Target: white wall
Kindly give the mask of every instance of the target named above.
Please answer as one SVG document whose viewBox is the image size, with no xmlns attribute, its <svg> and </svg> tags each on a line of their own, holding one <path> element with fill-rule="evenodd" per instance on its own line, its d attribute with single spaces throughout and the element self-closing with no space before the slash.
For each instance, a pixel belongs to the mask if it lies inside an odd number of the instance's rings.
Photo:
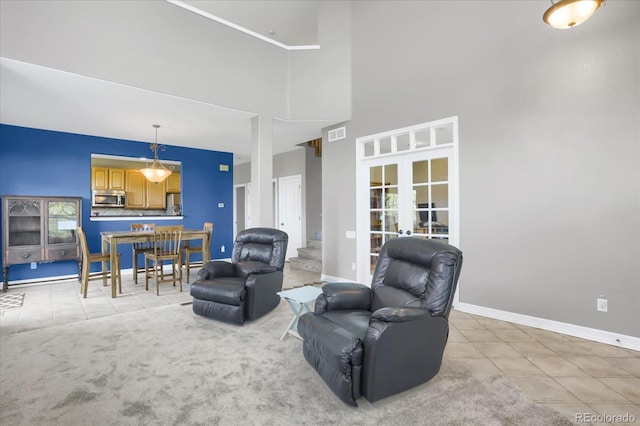
<svg viewBox="0 0 640 426">
<path fill-rule="evenodd" d="M 322 0 L 318 5 L 318 37 L 320 46 L 320 50 L 304 51 L 294 51 L 290 52 L 289 77 L 290 99 L 289 110 L 289 117 L 293 119 L 325 118 L 330 119 L 342 118 L 347 120 L 351 115 L 351 81 L 350 6 L 349 2 L 340 0 L 336 1 Z"/>
<path fill-rule="evenodd" d="M 610 1 L 586 23 L 569 31 L 556 31 L 543 23 L 541 17 L 548 4 L 536 1 L 501 2 L 481 1 L 432 2 L 382 2 L 352 2 L 352 50 L 353 118 L 347 125 L 347 139 L 325 145 L 323 156 L 323 185 L 324 275 L 356 279 L 349 266 L 355 257 L 355 240 L 345 239 L 345 231 L 355 229 L 355 138 L 366 135 L 458 114 L 460 127 L 461 247 L 465 257 L 460 284 L 460 300 L 465 303 L 640 337 L 640 21 L 640 2 Z M 609 313 L 596 312 L 596 297 L 603 294 L 609 299 Z"/>
<path fill-rule="evenodd" d="M 307 238 L 311 239 L 315 238 L 315 231 L 322 229 L 322 157 L 315 156 L 315 149 L 307 148 L 305 151 L 305 170 L 306 216 L 306 228 Z"/>
<path fill-rule="evenodd" d="M 306 163 L 305 158 L 306 150 L 312 150 L 309 148 L 299 148 L 291 151 L 273 156 L 273 175 L 274 179 L 296 175 L 301 175 L 302 189 L 301 187 L 302 204 L 301 208 L 302 218 L 302 241 L 304 247 L 307 237 L 306 213 L 307 203 L 307 188 Z M 249 183 L 251 182 L 251 163 L 245 163 L 234 166 L 234 185 Z"/>
<path fill-rule="evenodd" d="M 295 175 L 300 175 L 305 176 L 305 149 L 311 150 L 311 148 L 304 148 L 300 147 L 295 150 L 273 156 L 273 177 L 276 178 Z M 242 184 L 251 182 L 251 162 L 234 165 L 234 185 Z"/>
<path fill-rule="evenodd" d="M 40 1 L 2 2 L 0 49 L 4 57 L 140 88 L 253 112 L 269 113 L 273 116 L 287 116 L 287 77 L 288 55 L 287 51 L 163 1 L 132 1 Z"/>
</svg>

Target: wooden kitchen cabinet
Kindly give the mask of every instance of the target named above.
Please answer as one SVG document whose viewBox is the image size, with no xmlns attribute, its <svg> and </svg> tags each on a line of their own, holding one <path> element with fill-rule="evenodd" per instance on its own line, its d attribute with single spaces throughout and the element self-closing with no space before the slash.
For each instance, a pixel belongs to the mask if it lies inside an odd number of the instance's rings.
<svg viewBox="0 0 640 426">
<path fill-rule="evenodd" d="M 172 173 L 166 180 L 166 193 L 180 193 L 181 179 L 181 175 L 178 173 Z"/>
<path fill-rule="evenodd" d="M 92 190 L 125 190 L 125 170 L 121 169 L 116 169 L 101 167 L 92 167 Z"/>
<path fill-rule="evenodd" d="M 165 183 L 163 182 L 157 183 L 149 182 L 145 177 L 146 185 L 146 196 L 147 204 L 146 208 L 151 209 L 166 209 L 166 198 Z"/>
<path fill-rule="evenodd" d="M 80 255 L 76 232 L 77 227 L 81 226 L 81 197 L 59 197 L 5 196 L 2 200 L 2 236 L 3 258 L 3 291 L 6 291 L 8 284 L 8 271 L 10 265 L 37 262 L 47 262 L 67 260 L 79 260 Z"/>
<path fill-rule="evenodd" d="M 138 170 L 126 170 L 126 208 L 132 208 L 142 209 L 146 208 L 146 184 L 147 180 Z"/>
<path fill-rule="evenodd" d="M 126 207 L 132 209 L 166 209 L 166 198 L 165 183 L 155 183 L 149 182 L 138 170 L 126 170 Z"/>
<path fill-rule="evenodd" d="M 108 168 L 96 167 L 92 167 L 92 178 L 91 182 L 92 190 L 105 190 L 109 189 Z"/>
<path fill-rule="evenodd" d="M 109 185 L 111 190 L 125 190 L 126 188 L 125 184 L 126 180 L 125 176 L 125 170 L 121 169 L 109 169 Z"/>
</svg>

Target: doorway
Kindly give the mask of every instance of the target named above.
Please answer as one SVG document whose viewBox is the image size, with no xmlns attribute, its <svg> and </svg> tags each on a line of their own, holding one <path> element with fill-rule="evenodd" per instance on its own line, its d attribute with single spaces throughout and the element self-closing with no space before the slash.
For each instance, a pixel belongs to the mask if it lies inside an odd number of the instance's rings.
<svg viewBox="0 0 640 426">
<path fill-rule="evenodd" d="M 439 239 L 455 246 L 459 244 L 458 134 L 457 117 L 444 119 L 356 139 L 359 151 L 357 197 L 358 236 L 357 245 L 357 269 L 359 282 L 370 282 L 383 244 L 390 239 L 409 236 L 421 238 Z"/>
<path fill-rule="evenodd" d="M 234 185 L 234 197 L 233 201 L 234 227 L 233 231 L 234 239 L 238 232 L 245 230 L 249 227 L 248 222 L 249 208 L 248 191 L 247 184 L 242 184 L 238 185 Z"/>
<path fill-rule="evenodd" d="M 278 178 L 277 191 L 276 195 L 277 201 L 277 228 L 287 233 L 289 237 L 287 252 L 287 259 L 298 256 L 298 248 L 302 248 L 302 192 L 301 175 L 294 175 L 285 177 Z"/>
</svg>

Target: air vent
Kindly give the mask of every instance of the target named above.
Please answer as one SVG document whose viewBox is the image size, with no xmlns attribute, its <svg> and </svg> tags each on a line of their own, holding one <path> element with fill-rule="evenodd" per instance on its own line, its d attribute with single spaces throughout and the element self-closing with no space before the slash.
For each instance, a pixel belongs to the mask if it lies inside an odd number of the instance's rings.
<svg viewBox="0 0 640 426">
<path fill-rule="evenodd" d="M 328 141 L 331 142 L 338 140 L 343 139 L 346 137 L 346 129 L 345 127 L 341 127 L 329 131 L 328 134 Z"/>
</svg>

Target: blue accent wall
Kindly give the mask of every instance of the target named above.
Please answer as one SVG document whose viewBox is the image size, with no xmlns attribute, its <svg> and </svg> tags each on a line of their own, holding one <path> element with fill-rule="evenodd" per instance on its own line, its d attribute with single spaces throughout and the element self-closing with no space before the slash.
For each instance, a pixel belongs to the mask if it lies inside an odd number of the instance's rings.
<svg viewBox="0 0 640 426">
<path fill-rule="evenodd" d="M 90 221 L 91 201 L 91 154 L 102 154 L 132 157 L 150 157 L 149 142 L 139 142 L 5 125 L 0 125 L 0 197 L 8 195 L 59 196 L 82 197 L 82 223 L 91 252 L 99 252 L 101 248 L 100 232 L 114 230 L 128 230 L 131 223 L 140 222 L 140 218 L 134 218 L 130 221 Z M 211 259 L 228 258 L 230 253 L 220 253 L 221 245 L 231 249 L 233 241 L 233 153 L 222 152 L 171 146 L 167 146 L 160 159 L 181 161 L 182 201 L 184 220 L 161 221 L 156 224 L 183 224 L 185 228 L 202 229 L 204 222 L 214 222 L 214 229 L 211 244 Z M 38 264 L 37 269 L 31 270 L 29 264 L 10 266 L 9 281 L 34 279 L 77 274 L 77 263 L 71 261 Z M 132 268 L 131 247 L 120 244 L 119 251 L 122 255 L 122 269 Z M 229 172 L 219 172 L 219 164 L 226 164 L 230 166 Z M 99 265 L 94 265 L 92 270 L 99 270 Z M 218 203 L 225 203 L 223 208 L 218 207 Z"/>
</svg>

